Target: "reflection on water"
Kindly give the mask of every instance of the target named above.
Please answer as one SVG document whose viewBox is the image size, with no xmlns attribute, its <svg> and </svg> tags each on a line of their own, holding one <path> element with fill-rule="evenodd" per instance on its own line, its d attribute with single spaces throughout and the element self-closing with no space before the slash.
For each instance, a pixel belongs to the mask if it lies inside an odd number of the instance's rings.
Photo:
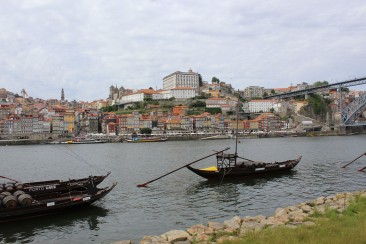
<svg viewBox="0 0 366 244">
<path fill-rule="evenodd" d="M 113 180 L 119 183 L 113 191 L 95 205 L 103 207 L 86 208 L 80 211 L 13 223 L 0 226 L 0 242 L 47 243 L 108 243 L 123 239 L 130 239 L 138 242 L 145 235 L 158 235 L 173 229 L 185 229 L 189 226 L 210 221 L 223 221 L 234 216 L 253 216 L 259 214 L 272 215 L 277 208 L 315 199 L 320 196 L 332 195 L 338 192 L 353 191 L 365 188 L 365 174 L 356 170 L 366 165 L 366 158 L 362 158 L 345 169 L 341 168 L 347 161 L 353 159 L 365 151 L 366 135 L 346 137 L 289 138 L 280 138 L 244 140 L 238 146 L 238 154 L 259 161 L 282 161 L 303 156 L 302 160 L 291 173 L 239 180 L 235 179 L 226 179 L 222 183 L 207 181 L 185 168 L 152 183 L 146 188 L 137 188 L 136 185 L 158 177 L 204 156 L 211 154 L 213 149 L 234 148 L 234 140 L 210 141 L 190 141 L 142 144 L 115 143 L 109 144 L 74 145 L 66 147 L 59 145 L 45 145 L 0 147 L 2 158 L 2 171 L 7 173 L 6 177 L 28 181 L 76 178 L 112 172 L 103 184 L 110 185 Z M 211 158 L 197 164 L 197 167 L 211 166 L 215 159 Z"/>
<path fill-rule="evenodd" d="M 81 224 L 86 228 L 90 230 L 100 230 L 99 226 L 100 218 L 106 217 L 108 213 L 108 210 L 97 206 L 92 205 L 82 208 L 76 208 L 65 211 L 37 217 L 35 218 L 31 218 L 1 224 L 0 241 L 2 243 L 24 242 L 23 243 L 33 242 L 31 237 L 36 236 L 41 233 L 50 232 L 61 230 L 71 229 Z"/>
</svg>

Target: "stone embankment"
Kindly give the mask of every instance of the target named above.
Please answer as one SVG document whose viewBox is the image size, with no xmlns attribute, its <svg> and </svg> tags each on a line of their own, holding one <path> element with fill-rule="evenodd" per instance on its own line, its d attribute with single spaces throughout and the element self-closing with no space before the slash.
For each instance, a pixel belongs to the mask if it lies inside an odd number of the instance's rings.
<svg viewBox="0 0 366 244">
<path fill-rule="evenodd" d="M 320 197 L 315 200 L 283 208 L 278 208 L 272 216 L 268 216 L 260 215 L 252 217 L 251 216 L 241 217 L 236 216 L 231 219 L 227 220 L 222 223 L 216 222 L 210 222 L 206 225 L 200 224 L 191 227 L 186 230 L 171 230 L 159 236 L 144 236 L 139 244 L 181 244 L 204 243 L 222 243 L 229 240 L 235 240 L 246 236 L 247 233 L 260 231 L 266 228 L 274 228 L 280 226 L 291 228 L 296 228 L 302 225 L 306 225 L 310 226 L 315 225 L 311 216 L 315 213 L 324 214 L 328 209 L 333 210 L 340 214 L 349 206 L 351 200 L 357 196 L 366 197 L 366 191 L 340 193 L 332 196 L 324 197 Z M 112 244 L 133 244 L 131 240 L 114 241 Z"/>
</svg>

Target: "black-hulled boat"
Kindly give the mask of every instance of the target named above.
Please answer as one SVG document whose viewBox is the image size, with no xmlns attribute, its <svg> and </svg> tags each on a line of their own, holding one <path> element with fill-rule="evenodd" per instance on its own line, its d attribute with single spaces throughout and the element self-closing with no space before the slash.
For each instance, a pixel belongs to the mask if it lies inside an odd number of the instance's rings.
<svg viewBox="0 0 366 244">
<path fill-rule="evenodd" d="M 88 183 L 88 184 L 84 190 L 71 190 L 67 192 L 56 192 L 40 195 L 34 195 L 32 196 L 23 192 L 18 191 L 12 194 L 8 192 L 4 192 L 0 193 L 0 198 L 1 202 L 0 207 L 0 223 L 41 216 L 56 212 L 69 211 L 77 207 L 83 207 L 89 205 L 105 196 L 115 187 L 117 183 L 113 183 L 111 186 L 103 188 L 97 188 L 91 176 Z"/>
<path fill-rule="evenodd" d="M 0 184 L 0 192 L 5 191 L 13 193 L 16 191 L 21 190 L 28 194 L 32 195 L 36 195 L 45 194 L 56 192 L 62 193 L 63 192 L 68 192 L 72 190 L 85 190 L 89 183 L 90 177 L 86 178 L 75 179 L 63 180 L 55 180 L 32 182 L 24 183 L 2 176 L 0 177 L 14 181 L 9 183 L 4 184 Z M 110 175 L 110 171 L 105 175 L 95 176 L 91 176 L 93 181 L 95 185 L 99 185 L 102 181 Z"/>
<path fill-rule="evenodd" d="M 256 177 L 264 175 L 272 175 L 280 173 L 288 172 L 294 168 L 300 161 L 302 157 L 300 155 L 297 159 L 288 160 L 280 162 L 273 162 L 269 163 L 261 162 L 239 157 L 237 151 L 238 140 L 239 102 L 239 98 L 238 100 L 236 112 L 236 117 L 237 125 L 236 123 L 235 144 L 235 154 L 225 153 L 223 152 L 227 150 L 220 151 L 216 155 L 216 166 L 212 166 L 207 168 L 197 169 L 190 166 L 191 164 L 186 165 L 187 168 L 198 175 L 207 179 L 219 179 L 221 180 L 225 178 L 239 178 L 243 179 L 252 177 Z"/>
<path fill-rule="evenodd" d="M 249 160 L 238 161 L 238 156 L 235 154 L 229 154 L 221 153 L 216 156 L 217 162 L 216 166 L 212 166 L 207 168 L 197 169 L 190 166 L 191 165 L 186 166 L 188 169 L 200 176 L 207 179 L 214 179 L 235 178 L 248 178 L 261 176 L 268 175 L 272 175 L 280 173 L 288 172 L 294 168 L 301 160 L 301 156 L 296 159 L 279 162 L 267 163 L 261 162 L 247 161 Z"/>
</svg>

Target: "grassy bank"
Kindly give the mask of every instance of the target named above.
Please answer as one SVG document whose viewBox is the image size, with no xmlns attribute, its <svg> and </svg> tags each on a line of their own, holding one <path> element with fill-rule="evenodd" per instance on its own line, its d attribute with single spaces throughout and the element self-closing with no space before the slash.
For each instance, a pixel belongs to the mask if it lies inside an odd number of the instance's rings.
<svg viewBox="0 0 366 244">
<path fill-rule="evenodd" d="M 366 243 L 366 198 L 358 197 L 356 196 L 346 210 L 346 211 L 341 214 L 337 213 L 335 210 L 327 209 L 323 215 L 316 211 L 310 218 L 311 221 L 315 222 L 315 225 L 310 226 L 302 225 L 294 229 L 287 227 L 267 228 L 258 232 L 250 232 L 244 237 L 239 240 L 233 241 L 228 241 L 223 243 L 239 244 L 248 243 L 311 243 Z"/>
</svg>

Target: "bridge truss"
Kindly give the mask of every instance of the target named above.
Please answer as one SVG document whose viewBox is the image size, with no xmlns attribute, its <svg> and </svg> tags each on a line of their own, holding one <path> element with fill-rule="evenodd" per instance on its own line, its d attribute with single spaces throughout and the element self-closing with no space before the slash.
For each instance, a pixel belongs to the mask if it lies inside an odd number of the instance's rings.
<svg viewBox="0 0 366 244">
<path fill-rule="evenodd" d="M 366 93 L 365 93 L 351 103 L 345 108 L 343 110 L 341 116 L 341 121 L 342 125 L 352 126 L 361 125 L 366 125 L 366 120 L 361 121 L 357 122 L 357 119 L 360 115 L 366 108 Z"/>
<path fill-rule="evenodd" d="M 366 84 L 366 77 L 362 77 L 364 78 L 359 78 L 331 84 L 327 85 L 319 86 L 317 87 L 300 90 L 285 93 L 272 95 L 265 97 L 265 99 L 274 98 L 287 98 L 295 96 L 309 94 L 326 90 L 336 89 L 346 87 L 355 86 L 359 85 Z"/>
</svg>

